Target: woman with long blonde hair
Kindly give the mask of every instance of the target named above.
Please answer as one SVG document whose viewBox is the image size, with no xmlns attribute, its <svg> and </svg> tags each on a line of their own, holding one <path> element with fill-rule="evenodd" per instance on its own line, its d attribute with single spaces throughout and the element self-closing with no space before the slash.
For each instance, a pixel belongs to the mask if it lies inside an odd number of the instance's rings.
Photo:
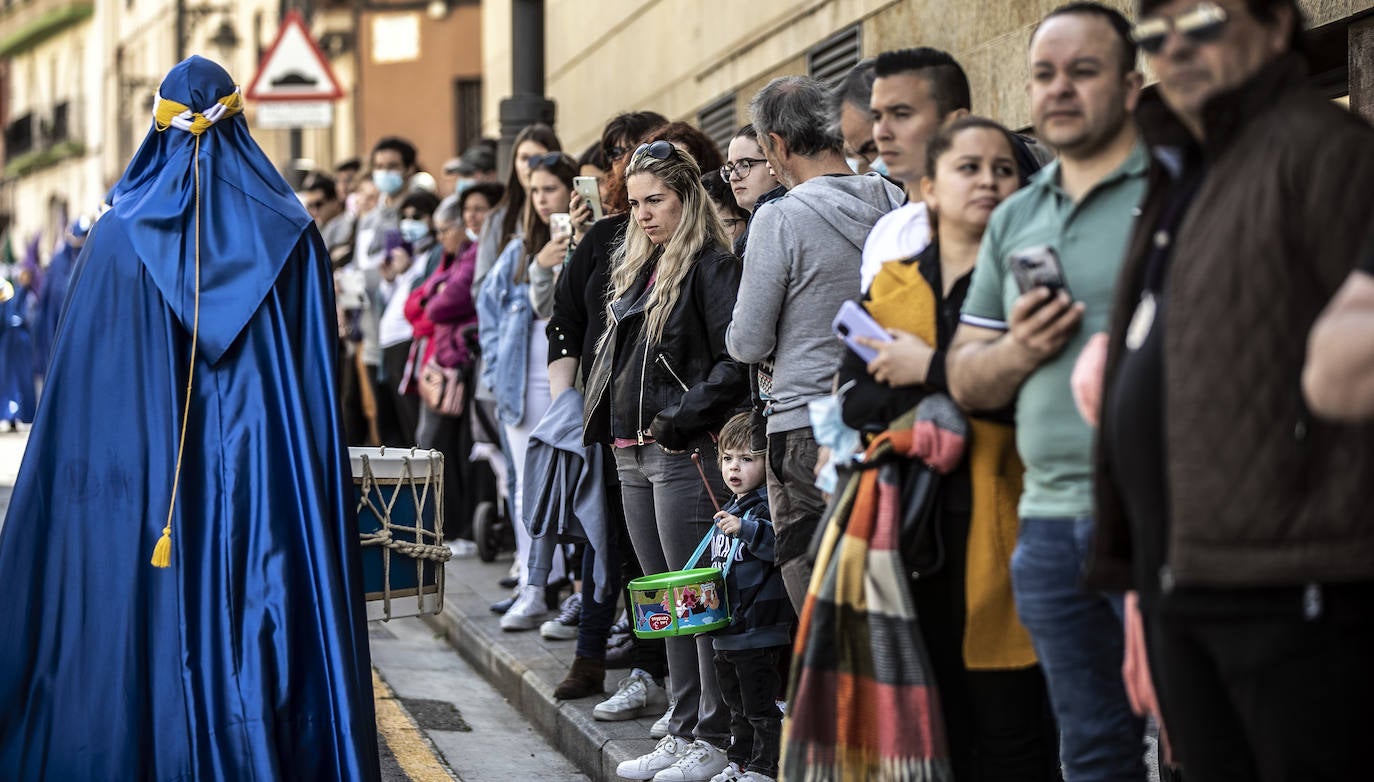
<svg viewBox="0 0 1374 782">
<path fill-rule="evenodd" d="M 730 359 L 724 341 L 736 298 L 741 268 L 700 180 L 700 170 L 691 155 L 661 140 L 637 148 L 625 172 L 631 220 L 613 261 L 607 309 L 607 327 L 599 343 L 587 385 L 584 430 L 587 443 L 613 444 L 630 539 L 645 574 L 679 569 L 711 527 L 715 508 L 690 456 L 697 451 L 715 496 L 726 497 L 712 436 L 746 400 L 748 385 L 744 366 Z M 666 768 L 671 779 L 708 779 L 726 767 L 730 716 L 716 682 L 709 636 L 667 638 L 668 665 L 675 702 L 668 720 L 668 733 L 651 753 L 621 764 L 616 772 L 627 779 L 649 779 Z"/>
</svg>

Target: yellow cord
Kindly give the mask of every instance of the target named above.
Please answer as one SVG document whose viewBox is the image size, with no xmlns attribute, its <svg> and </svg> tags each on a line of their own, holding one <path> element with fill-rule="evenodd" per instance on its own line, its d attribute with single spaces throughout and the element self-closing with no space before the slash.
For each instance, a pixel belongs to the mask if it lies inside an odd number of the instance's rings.
<svg viewBox="0 0 1374 782">
<path fill-rule="evenodd" d="M 194 225 L 195 247 L 194 254 L 195 270 L 193 324 L 190 359 L 174 476 L 166 522 L 152 555 L 151 564 L 158 568 L 170 567 L 172 521 L 176 502 L 183 459 L 195 368 L 198 331 L 200 296 L 200 218 L 199 133 L 194 133 Z"/>
</svg>

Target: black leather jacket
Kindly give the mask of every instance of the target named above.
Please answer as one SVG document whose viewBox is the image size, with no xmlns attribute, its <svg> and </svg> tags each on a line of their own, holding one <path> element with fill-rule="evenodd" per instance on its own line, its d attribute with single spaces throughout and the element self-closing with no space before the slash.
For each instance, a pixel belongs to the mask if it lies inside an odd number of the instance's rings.
<svg viewBox="0 0 1374 782">
<path fill-rule="evenodd" d="M 647 284 L 654 268 L 649 266 L 626 294 L 612 302 L 607 342 L 595 357 L 587 384 L 584 424 L 584 443 L 613 443 L 617 437 L 646 442 L 650 437 L 667 449 L 683 450 L 696 440 L 717 429 L 748 400 L 747 367 L 731 359 L 725 346 L 725 332 L 732 316 L 741 275 L 741 261 L 721 247 L 708 247 L 698 253 L 682 282 L 683 289 L 657 344 L 647 345 L 645 309 L 649 298 Z"/>
</svg>

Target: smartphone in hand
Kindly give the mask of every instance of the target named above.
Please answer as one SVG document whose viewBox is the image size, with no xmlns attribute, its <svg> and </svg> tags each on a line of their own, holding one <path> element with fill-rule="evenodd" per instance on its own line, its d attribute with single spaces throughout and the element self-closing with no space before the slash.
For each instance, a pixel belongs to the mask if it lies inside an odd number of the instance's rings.
<svg viewBox="0 0 1374 782">
<path fill-rule="evenodd" d="M 1020 292 L 1024 294 L 1038 287 L 1047 287 L 1053 295 L 1062 290 L 1072 295 L 1067 284 L 1059 257 L 1053 247 L 1045 245 L 1015 250 L 1009 257 L 1009 265 Z"/>
<path fill-rule="evenodd" d="M 556 239 L 565 236 L 571 236 L 573 232 L 572 219 L 570 213 L 555 213 L 550 215 L 550 226 L 551 236 Z"/>
<path fill-rule="evenodd" d="M 600 197 L 599 183 L 596 177 L 578 176 L 574 178 L 574 191 L 581 195 L 592 211 L 592 218 L 593 222 L 601 220 L 604 215 Z"/>
<path fill-rule="evenodd" d="M 852 351 L 866 362 L 872 361 L 877 355 L 877 351 L 858 342 L 856 338 L 865 337 L 883 342 L 893 341 L 893 337 L 858 303 L 851 300 L 844 302 L 832 322 L 832 331 L 845 342 Z"/>
</svg>

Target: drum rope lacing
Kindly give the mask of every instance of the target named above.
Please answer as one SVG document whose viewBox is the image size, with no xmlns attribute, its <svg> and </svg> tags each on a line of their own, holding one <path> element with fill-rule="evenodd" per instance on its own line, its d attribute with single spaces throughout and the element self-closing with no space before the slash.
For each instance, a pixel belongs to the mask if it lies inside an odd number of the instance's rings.
<svg viewBox="0 0 1374 782">
<path fill-rule="evenodd" d="M 361 455 L 362 470 L 358 511 L 369 510 L 381 523 L 383 527 L 375 532 L 360 534 L 362 547 L 381 546 L 387 549 L 383 556 L 383 600 L 385 617 L 390 618 L 391 590 L 390 586 L 391 550 L 415 559 L 417 582 L 416 598 L 422 610 L 425 591 L 423 587 L 423 563 L 428 560 L 442 565 L 452 557 L 452 550 L 443 543 L 443 491 L 434 491 L 435 522 L 433 531 L 423 528 L 423 511 L 429 499 L 431 487 L 441 483 L 443 459 L 429 459 L 421 489 L 416 486 L 413 457 L 418 453 L 412 448 L 409 456 L 401 456 L 402 468 L 396 487 L 388 498 L 380 488 L 385 484 L 375 476 L 368 454 Z M 401 484 L 408 487 L 416 513 L 417 527 L 392 522 L 392 512 L 401 493 Z M 437 574 L 437 592 L 442 606 L 444 568 L 440 567 Z M 397 539 L 396 531 L 411 536 L 413 540 Z M 431 537 L 436 543 L 421 542 Z M 380 451 L 384 456 L 386 451 L 384 446 Z"/>
</svg>

